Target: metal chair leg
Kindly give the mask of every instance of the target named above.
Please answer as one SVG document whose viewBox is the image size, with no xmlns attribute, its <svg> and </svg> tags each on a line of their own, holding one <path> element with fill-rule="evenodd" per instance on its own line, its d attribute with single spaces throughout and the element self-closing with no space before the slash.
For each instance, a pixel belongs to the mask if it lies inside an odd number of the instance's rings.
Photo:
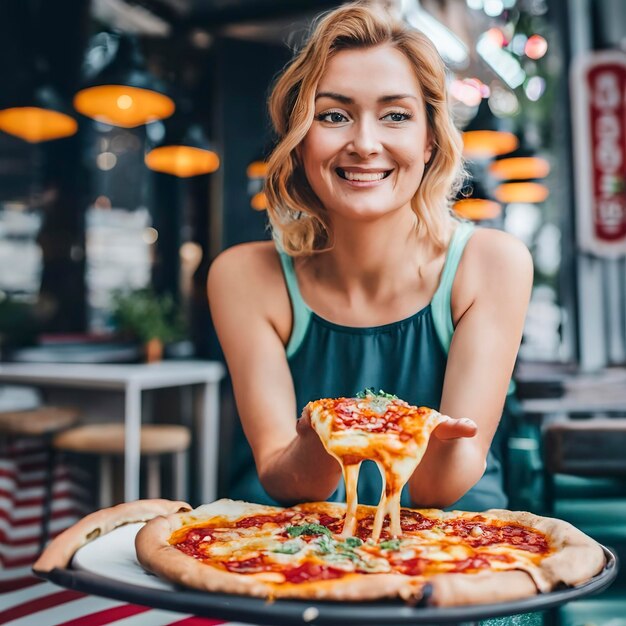
<svg viewBox="0 0 626 626">
<path fill-rule="evenodd" d="M 39 552 L 43 551 L 50 535 L 50 526 L 51 522 L 54 484 L 54 472 L 56 464 L 56 452 L 52 446 L 52 440 L 51 436 L 45 436 L 45 444 L 47 452 L 46 469 L 46 473 L 44 479 L 44 488 L 42 506 L 42 521 L 41 534 L 39 546 Z"/>
</svg>

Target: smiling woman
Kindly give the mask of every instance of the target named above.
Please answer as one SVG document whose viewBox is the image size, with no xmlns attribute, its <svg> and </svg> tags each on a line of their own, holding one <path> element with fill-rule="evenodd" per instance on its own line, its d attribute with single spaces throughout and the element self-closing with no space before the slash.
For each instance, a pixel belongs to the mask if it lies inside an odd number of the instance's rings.
<svg viewBox="0 0 626 626">
<path fill-rule="evenodd" d="M 383 389 L 417 406 L 428 406 L 452 417 L 435 428 L 423 458 L 402 493 L 402 503 L 426 507 L 457 507 L 474 510 L 506 506 L 497 448 L 491 444 L 500 419 L 521 334 L 532 278 L 530 256 L 522 243 L 499 231 L 477 229 L 452 217 L 449 207 L 461 170 L 461 142 L 448 111 L 444 65 L 429 40 L 378 8 L 355 2 L 321 17 L 309 40 L 277 80 L 268 104 L 279 141 L 268 163 L 266 194 L 274 241 L 239 245 L 220 254 L 210 270 L 208 287 L 212 316 L 228 363 L 243 429 L 231 455 L 230 497 L 268 504 L 344 498 L 340 467 L 312 429 L 308 412 L 295 419 L 310 400 L 353 396 L 364 387 Z M 359 477 L 358 502 L 377 503 L 383 486 L 376 466 L 365 460 Z"/>
</svg>

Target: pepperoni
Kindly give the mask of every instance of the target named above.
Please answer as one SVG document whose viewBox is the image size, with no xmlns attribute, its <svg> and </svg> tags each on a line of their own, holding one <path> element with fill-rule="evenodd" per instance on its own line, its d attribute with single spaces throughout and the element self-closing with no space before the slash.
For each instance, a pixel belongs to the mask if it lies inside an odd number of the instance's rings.
<svg viewBox="0 0 626 626">
<path fill-rule="evenodd" d="M 533 529 L 510 523 L 501 525 L 483 523 L 479 521 L 467 520 L 450 520 L 449 524 L 453 529 L 453 534 L 463 538 L 464 542 L 473 547 L 484 546 L 496 544 L 507 544 L 532 553 L 546 553 L 550 550 L 547 538 L 541 533 Z M 472 529 L 476 527 L 480 529 L 480 533 L 472 534 Z"/>
<path fill-rule="evenodd" d="M 260 515 L 245 517 L 237 521 L 234 525 L 235 528 L 241 528 L 260 527 L 267 523 L 281 524 L 290 521 L 294 516 L 296 512 L 288 510 L 280 513 Z"/>
<path fill-rule="evenodd" d="M 461 561 L 456 561 L 454 564 L 454 568 L 451 572 L 464 572 L 470 570 L 475 570 L 484 569 L 489 567 L 489 561 L 481 556 L 473 556 Z"/>
<path fill-rule="evenodd" d="M 428 560 L 418 557 L 402 560 L 397 559 L 391 560 L 390 558 L 390 563 L 394 571 L 403 574 L 410 576 L 414 576 L 421 575 L 424 571 L 429 562 Z"/>
<path fill-rule="evenodd" d="M 228 571 L 243 574 L 248 574 L 257 573 L 265 571 L 271 571 L 272 567 L 266 563 L 266 562 L 262 554 L 242 561 L 234 560 L 222 562 L 222 564 Z"/>
<path fill-rule="evenodd" d="M 327 528 L 333 533 L 339 533 L 343 528 L 343 518 L 337 518 L 333 516 L 329 515 L 325 513 L 320 513 L 318 516 L 318 523 L 323 526 Z"/>
<path fill-rule="evenodd" d="M 401 509 L 400 514 L 402 532 L 412 532 L 432 528 L 435 524 L 435 520 L 424 516 L 416 511 L 405 509 Z"/>
<path fill-rule="evenodd" d="M 311 562 L 306 562 L 295 568 L 280 570 L 285 577 L 287 582 L 297 584 L 322 580 L 327 580 L 339 578 L 345 576 L 346 572 L 336 568 Z"/>
<path fill-rule="evenodd" d="M 350 399 L 339 399 L 334 405 L 325 408 L 334 410 L 335 418 L 333 425 L 335 430 L 343 430 L 353 428 L 372 433 L 393 432 L 399 433 L 403 440 L 411 439 L 412 435 L 404 430 L 400 421 L 407 416 L 411 417 L 422 413 L 421 409 L 417 409 L 399 401 L 391 402 L 384 413 L 378 413 L 370 408 L 364 400 L 361 406 Z"/>
</svg>

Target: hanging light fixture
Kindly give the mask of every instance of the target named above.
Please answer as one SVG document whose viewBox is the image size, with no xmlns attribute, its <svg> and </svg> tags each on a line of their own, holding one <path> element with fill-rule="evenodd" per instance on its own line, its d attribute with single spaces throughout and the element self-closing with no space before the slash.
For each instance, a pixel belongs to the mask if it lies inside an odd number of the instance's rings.
<svg viewBox="0 0 626 626">
<path fill-rule="evenodd" d="M 87 86 L 74 96 L 74 108 L 85 116 L 112 125 L 127 128 L 131 128 L 171 116 L 175 110 L 175 105 L 172 99 L 165 94 L 163 84 L 145 70 L 137 39 L 134 37 L 100 33 L 87 56 L 88 66 L 91 61 L 92 76 Z"/>
<path fill-rule="evenodd" d="M 473 221 L 479 221 L 495 219 L 499 217 L 502 212 L 502 208 L 500 204 L 489 197 L 485 189 L 475 174 L 471 179 L 468 180 L 460 192 L 452 207 L 454 212 L 461 217 Z"/>
<path fill-rule="evenodd" d="M 32 98 L 25 98 L 14 106 L 9 106 L 0 110 L 0 130 L 31 143 L 37 143 L 67 137 L 75 134 L 79 128 L 75 119 L 66 113 L 66 109 L 56 91 L 50 86 L 37 88 Z"/>
<path fill-rule="evenodd" d="M 492 176 L 499 180 L 521 180 L 545 178 L 550 173 L 550 166 L 547 160 L 541 157 L 535 156 L 508 156 L 505 158 L 494 160 L 489 166 L 489 171 Z"/>
<path fill-rule="evenodd" d="M 253 161 L 247 166 L 246 173 L 248 180 L 248 193 L 250 197 L 250 204 L 253 209 L 257 211 L 263 211 L 267 209 L 267 198 L 263 189 L 268 167 L 267 161 L 261 157 Z"/>
<path fill-rule="evenodd" d="M 504 129 L 505 122 L 495 117 L 489 108 L 488 101 L 484 98 L 478 108 L 477 114 L 463 133 L 463 155 L 470 160 L 485 160 L 514 151 L 519 146 L 519 141 L 514 133 Z"/>
<path fill-rule="evenodd" d="M 145 157 L 145 162 L 148 168 L 161 173 L 165 173 L 184 178 L 211 173 L 217 170 L 220 165 L 220 160 L 218 155 L 211 147 L 199 125 L 193 125 L 181 134 L 175 130 L 166 135 L 160 143 L 148 151 Z"/>
<path fill-rule="evenodd" d="M 549 195 L 549 189 L 544 185 L 540 183 L 528 181 L 522 182 L 510 182 L 504 183 L 495 188 L 494 194 L 497 200 L 503 203 L 540 203 L 546 200 Z"/>
</svg>

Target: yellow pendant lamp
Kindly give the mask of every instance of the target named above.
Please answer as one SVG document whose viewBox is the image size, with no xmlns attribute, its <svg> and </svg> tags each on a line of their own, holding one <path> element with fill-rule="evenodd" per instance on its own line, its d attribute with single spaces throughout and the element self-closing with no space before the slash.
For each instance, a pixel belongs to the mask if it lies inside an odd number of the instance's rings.
<svg viewBox="0 0 626 626">
<path fill-rule="evenodd" d="M 183 178 L 212 173 L 220 167 L 220 160 L 218 154 L 211 148 L 200 126 L 194 125 L 187 130 L 182 136 L 176 137 L 171 134 L 165 137 L 161 143 L 148 151 L 145 157 L 145 163 L 149 169 Z"/>
<path fill-rule="evenodd" d="M 118 36 L 115 58 L 87 86 L 76 93 L 73 103 L 77 111 L 90 118 L 104 123 L 125 128 L 132 128 L 171 116 L 175 110 L 175 103 L 165 92 L 164 86 L 153 76 L 143 69 L 143 61 L 136 38 L 127 36 Z"/>
<path fill-rule="evenodd" d="M 495 188 L 494 194 L 497 200 L 503 203 L 541 203 L 547 199 L 549 195 L 549 191 L 548 187 L 540 183 L 529 181 L 523 181 L 519 182 L 510 182 L 504 183 Z"/>
<path fill-rule="evenodd" d="M 502 211 L 502 207 L 499 203 L 492 200 L 481 198 L 466 198 L 456 201 L 453 205 L 453 209 L 456 214 L 465 219 L 473 221 L 480 221 L 490 219 L 494 219 L 500 216 Z"/>
<path fill-rule="evenodd" d="M 490 174 L 495 178 L 499 180 L 523 180 L 544 178 L 550 173 L 550 166 L 548 161 L 542 157 L 534 156 L 520 156 L 518 157 L 509 157 L 497 160 L 490 164 L 489 169 Z"/>
<path fill-rule="evenodd" d="M 78 125 L 75 119 L 66 113 L 60 99 L 52 87 L 42 87 L 37 90 L 32 99 L 25 99 L 23 106 L 14 106 L 6 108 L 0 110 L 0 130 L 20 138 L 30 143 L 38 143 L 71 136 L 77 132 Z"/>
<path fill-rule="evenodd" d="M 490 110 L 487 99 L 483 99 L 478 108 L 476 115 L 462 134 L 463 142 L 463 154 L 466 159 L 479 161 L 486 160 L 514 151 L 520 143 L 514 133 L 504 128 L 507 122 L 496 117 Z"/>
<path fill-rule="evenodd" d="M 454 212 L 460 217 L 473 221 L 491 220 L 500 217 L 502 210 L 502 206 L 497 202 L 490 198 L 479 179 L 477 175 L 472 173 L 470 168 L 470 172 L 471 178 L 467 180 L 465 185 L 457 197 L 452 207 Z"/>
</svg>

